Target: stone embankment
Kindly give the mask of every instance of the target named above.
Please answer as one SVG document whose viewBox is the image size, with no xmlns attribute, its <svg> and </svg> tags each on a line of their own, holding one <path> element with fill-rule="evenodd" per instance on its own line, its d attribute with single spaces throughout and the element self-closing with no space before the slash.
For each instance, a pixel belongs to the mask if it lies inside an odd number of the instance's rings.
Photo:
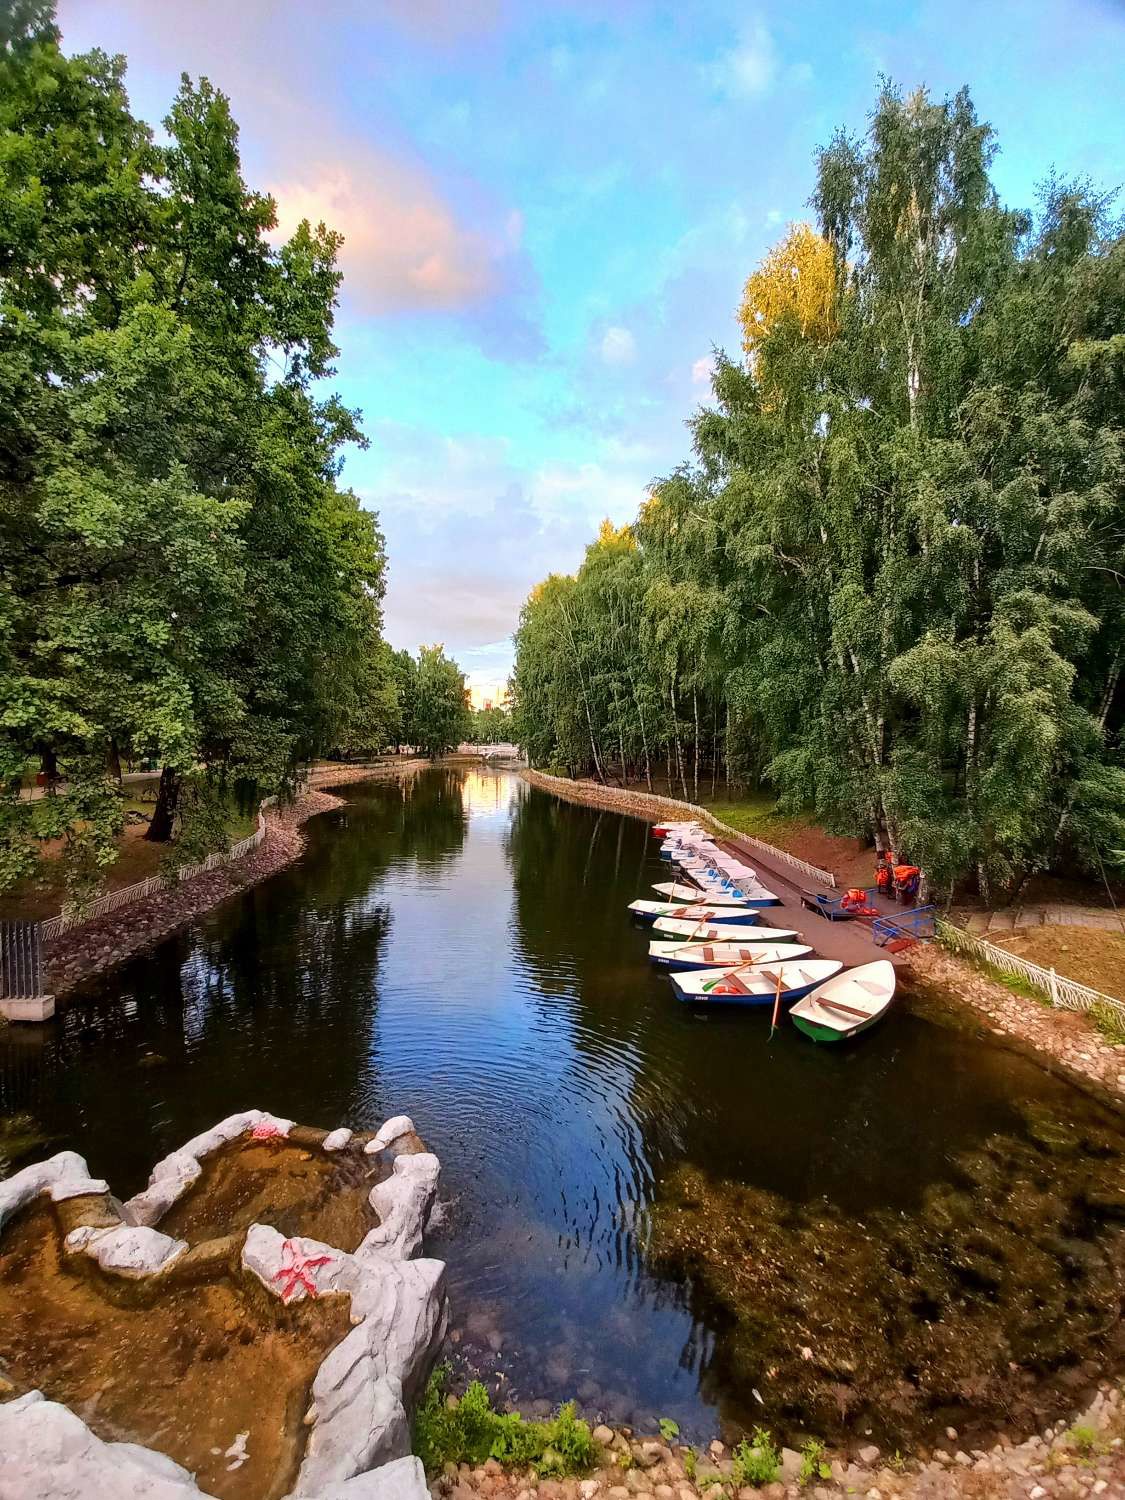
<svg viewBox="0 0 1125 1500">
<path fill-rule="evenodd" d="M 433 1500 L 649 1500 L 834 1500 L 847 1496 L 878 1500 L 1060 1500 L 1064 1497 L 1103 1496 L 1108 1500 L 1125 1498 L 1125 1401 L 1120 1388 L 1106 1384 L 1071 1426 L 1061 1423 L 1016 1445 L 1006 1438 L 989 1450 L 959 1448 L 956 1429 L 948 1428 L 943 1446 L 914 1460 L 882 1453 L 876 1445 L 863 1446 L 853 1458 L 780 1449 L 776 1478 L 757 1485 L 740 1484 L 736 1455 L 716 1441 L 700 1452 L 654 1438 L 640 1439 L 629 1429 L 596 1428 L 594 1435 L 601 1455 L 598 1467 L 586 1477 L 564 1480 L 538 1480 L 533 1473 L 506 1471 L 494 1460 L 480 1466 L 450 1465 L 430 1482 Z"/>
<path fill-rule="evenodd" d="M 268 878 L 298 859 L 306 848 L 301 826 L 312 817 L 342 806 L 342 800 L 324 790 L 374 779 L 391 779 L 429 763 L 422 761 L 410 761 L 384 766 L 331 766 L 315 768 L 294 803 L 265 809 L 266 836 L 252 853 L 63 933 L 45 945 L 47 980 L 50 992 L 61 997 L 89 978 L 158 943 L 230 897 Z"/>
<path fill-rule="evenodd" d="M 908 967 L 922 982 L 934 1000 L 948 1006 L 967 1005 L 983 1019 L 995 1035 L 1010 1036 L 1039 1054 L 1052 1068 L 1067 1073 L 1080 1084 L 1091 1084 L 1116 1096 L 1125 1095 L 1125 1044 L 1114 1044 L 1105 1039 L 1085 1014 L 1056 1008 L 1018 994 L 982 972 L 966 960 L 932 943 L 912 949 Z M 525 768 L 520 775 L 532 785 L 570 801 L 621 812 L 652 821 L 660 818 L 679 819 L 696 815 L 690 804 L 586 781 L 570 781 Z"/>
<path fill-rule="evenodd" d="M 909 968 L 940 1001 L 956 1000 L 976 1011 L 994 1034 L 1013 1037 L 1039 1054 L 1050 1066 L 1119 1097 L 1125 1095 L 1125 1045 L 1108 1042 L 1084 1013 L 1059 1009 L 1017 993 L 975 968 L 972 964 L 932 943 L 910 951 Z"/>
<path fill-rule="evenodd" d="M 685 802 L 633 789 L 613 787 L 586 780 L 572 780 L 551 775 L 528 768 L 522 768 L 519 773 L 521 778 L 533 786 L 574 802 L 629 814 L 649 820 L 664 819 L 681 821 L 699 816 L 704 810 Z"/>
</svg>

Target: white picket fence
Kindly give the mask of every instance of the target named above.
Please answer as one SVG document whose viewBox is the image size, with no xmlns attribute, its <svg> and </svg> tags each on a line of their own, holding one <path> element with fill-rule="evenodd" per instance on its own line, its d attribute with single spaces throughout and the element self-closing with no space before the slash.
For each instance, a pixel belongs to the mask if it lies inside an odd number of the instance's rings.
<svg viewBox="0 0 1125 1500">
<path fill-rule="evenodd" d="M 271 796 L 260 803 L 255 831 L 232 844 L 228 850 L 213 852 L 202 861 L 180 867 L 172 876 L 154 875 L 128 886 L 104 894 L 82 904 L 64 908 L 59 914 L 39 923 L 42 940 L 52 939 L 67 931 L 141 900 L 251 853 L 261 844 L 266 832 L 264 809 L 278 800 Z"/>
<path fill-rule="evenodd" d="M 948 921 L 938 918 L 935 923 L 935 934 L 939 942 L 954 951 L 977 959 L 1002 972 L 1021 979 L 1043 992 L 1055 1007 L 1086 1012 L 1096 1005 L 1105 1005 L 1116 1011 L 1125 1021 L 1125 1002 L 1057 974 L 1053 969 L 1046 969 L 970 933 Z"/>
</svg>

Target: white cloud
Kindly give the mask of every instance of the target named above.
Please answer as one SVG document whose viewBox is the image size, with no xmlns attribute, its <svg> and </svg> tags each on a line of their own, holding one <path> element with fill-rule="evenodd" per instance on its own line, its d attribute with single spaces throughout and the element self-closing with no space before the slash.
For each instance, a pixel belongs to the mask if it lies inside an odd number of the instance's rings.
<svg viewBox="0 0 1125 1500">
<path fill-rule="evenodd" d="M 776 50 L 771 32 L 761 17 L 752 20 L 743 30 L 737 45 L 721 58 L 717 70 L 717 80 L 724 92 L 750 98 L 758 98 L 768 93 L 774 82 L 778 66 Z"/>
<path fill-rule="evenodd" d="M 631 364 L 635 360 L 636 354 L 635 341 L 632 334 L 627 328 L 612 326 L 606 330 L 601 343 L 601 356 L 604 363 L 617 366 Z"/>
<path fill-rule="evenodd" d="M 692 365 L 691 372 L 691 377 L 693 385 L 709 385 L 713 372 L 713 361 L 710 355 L 697 358 Z"/>
</svg>

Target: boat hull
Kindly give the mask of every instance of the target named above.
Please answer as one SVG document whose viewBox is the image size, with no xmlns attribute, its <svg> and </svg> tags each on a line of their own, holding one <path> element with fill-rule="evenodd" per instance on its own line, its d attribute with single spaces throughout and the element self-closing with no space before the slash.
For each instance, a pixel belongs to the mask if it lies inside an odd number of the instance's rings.
<svg viewBox="0 0 1125 1500">
<path fill-rule="evenodd" d="M 684 1003 L 705 1008 L 727 1007 L 758 1008 L 773 1007 L 778 997 L 776 992 L 761 994 L 696 994 L 686 993 L 676 984 L 674 974 L 671 980 L 678 998 Z M 813 983 L 781 991 L 780 1002 L 782 1008 L 786 1009 L 809 994 L 817 985 Z"/>
<path fill-rule="evenodd" d="M 882 1010 L 876 1014 L 862 1021 L 857 1020 L 854 1026 L 844 1031 L 822 1025 L 805 1017 L 795 1015 L 791 1017 L 794 1025 L 814 1042 L 820 1044 L 839 1044 L 849 1041 L 871 1029 L 881 1021 L 886 1014 L 886 1010 Z"/>
</svg>

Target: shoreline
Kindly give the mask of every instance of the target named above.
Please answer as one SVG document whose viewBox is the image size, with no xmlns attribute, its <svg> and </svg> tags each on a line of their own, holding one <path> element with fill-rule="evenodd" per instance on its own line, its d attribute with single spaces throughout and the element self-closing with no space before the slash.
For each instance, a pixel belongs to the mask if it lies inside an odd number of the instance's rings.
<svg viewBox="0 0 1125 1500">
<path fill-rule="evenodd" d="M 256 850 L 182 883 L 64 932 L 44 944 L 45 968 L 51 991 L 59 999 L 67 997 L 88 980 L 109 971 L 189 925 L 226 900 L 262 882 L 299 860 L 307 845 L 300 827 L 313 817 L 343 806 L 345 799 L 332 795 L 326 788 L 343 787 L 370 780 L 390 780 L 428 765 L 427 761 L 413 760 L 394 765 L 325 767 L 313 773 L 292 804 L 264 809 L 266 835 Z"/>
<path fill-rule="evenodd" d="M 1071 1083 L 1115 1106 L 1125 1099 L 1125 1045 L 1109 1043 L 1081 1012 L 1058 1008 L 1020 995 L 935 941 L 920 944 L 906 956 L 902 966 L 906 974 L 937 992 L 932 997 L 955 1014 L 964 1006 L 997 1037 L 1006 1037 L 1031 1053 L 1042 1066 L 1062 1075 Z M 649 822 L 666 816 L 696 817 L 702 811 L 714 826 L 724 827 L 701 808 L 654 794 L 559 778 L 524 767 L 518 773 L 528 785 L 576 803 L 618 812 Z M 880 955 L 872 944 L 872 957 Z"/>
<path fill-rule="evenodd" d="M 590 1473 L 563 1479 L 540 1478 L 533 1469 L 506 1468 L 492 1458 L 483 1464 L 447 1463 L 441 1473 L 428 1476 L 432 1500 L 665 1500 L 832 1500 L 845 1496 L 861 1496 L 868 1500 L 1039 1500 L 1088 1495 L 1117 1500 L 1125 1493 L 1125 1392 L 1118 1382 L 1104 1380 L 1070 1423 L 1059 1421 L 1017 1443 L 1005 1435 L 985 1448 L 961 1448 L 957 1429 L 946 1428 L 943 1446 L 918 1449 L 914 1456 L 883 1453 L 876 1444 L 861 1444 L 855 1454 L 818 1445 L 773 1449 L 775 1478 L 745 1482 L 739 1472 L 739 1450 L 717 1440 L 692 1448 L 667 1435 L 638 1433 L 629 1427 L 594 1426 L 595 1467 Z"/>
</svg>

